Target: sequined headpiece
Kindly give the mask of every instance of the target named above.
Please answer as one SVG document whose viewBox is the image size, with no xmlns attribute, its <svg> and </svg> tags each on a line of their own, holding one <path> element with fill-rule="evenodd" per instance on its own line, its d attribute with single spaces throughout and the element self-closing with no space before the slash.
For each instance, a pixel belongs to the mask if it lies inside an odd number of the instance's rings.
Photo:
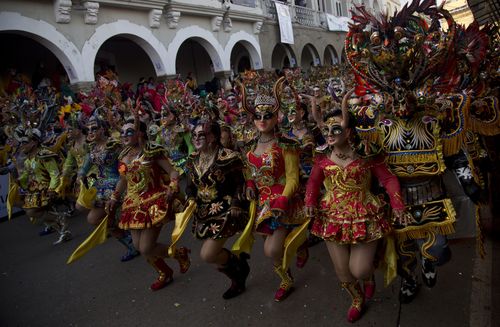
<svg viewBox="0 0 500 327">
<path fill-rule="evenodd" d="M 331 117 L 330 117 L 326 120 L 325 125 L 329 127 L 337 125 L 341 125 L 342 119 L 341 121 L 341 117 L 333 116 Z"/>
<path fill-rule="evenodd" d="M 268 112 L 275 113 L 280 109 L 280 105 L 279 96 L 283 82 L 286 80 L 283 76 L 274 83 L 272 88 L 261 85 L 261 86 L 256 93 L 257 94 L 253 105 L 247 102 L 247 91 L 246 87 L 242 84 L 239 85 L 241 90 L 242 98 L 242 105 L 243 109 L 253 115 L 257 112 Z"/>
</svg>

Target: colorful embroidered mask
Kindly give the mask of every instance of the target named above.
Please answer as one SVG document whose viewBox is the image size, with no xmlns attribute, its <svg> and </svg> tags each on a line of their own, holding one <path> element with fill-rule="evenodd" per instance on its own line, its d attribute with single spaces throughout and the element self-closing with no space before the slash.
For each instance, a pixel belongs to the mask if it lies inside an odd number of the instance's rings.
<svg viewBox="0 0 500 327">
<path fill-rule="evenodd" d="M 321 131 L 324 137 L 328 137 L 330 135 L 339 135 L 343 133 L 344 129 L 341 125 L 341 118 L 339 117 L 329 117 L 321 129 Z"/>
</svg>

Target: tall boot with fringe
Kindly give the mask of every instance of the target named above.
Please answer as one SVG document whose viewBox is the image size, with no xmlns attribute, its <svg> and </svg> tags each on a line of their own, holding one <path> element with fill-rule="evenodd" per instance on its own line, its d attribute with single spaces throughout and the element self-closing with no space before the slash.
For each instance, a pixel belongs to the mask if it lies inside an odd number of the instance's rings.
<svg viewBox="0 0 500 327">
<path fill-rule="evenodd" d="M 364 301 L 364 297 L 363 292 L 360 285 L 358 281 L 354 281 L 352 282 L 341 282 L 341 286 L 350 294 L 352 299 L 352 303 L 347 313 L 347 320 L 350 322 L 354 322 L 360 319 L 362 315 Z"/>
<path fill-rule="evenodd" d="M 187 272 L 190 267 L 191 263 L 191 261 L 189 255 L 192 251 L 188 248 L 184 247 L 176 248 L 174 253 L 173 258 L 177 260 L 179 264 L 179 272 L 183 274 Z"/>
<path fill-rule="evenodd" d="M 148 263 L 158 272 L 158 277 L 156 281 L 149 286 L 152 291 L 156 291 L 162 289 L 173 281 L 173 271 L 166 263 L 163 258 L 157 257 L 147 258 Z"/>
<path fill-rule="evenodd" d="M 281 281 L 280 286 L 276 293 L 274 298 L 276 302 L 279 302 L 287 298 L 293 291 L 294 290 L 293 285 L 294 281 L 289 268 L 285 272 L 282 266 L 283 265 L 275 265 L 274 268 L 275 273 L 280 277 Z"/>
</svg>

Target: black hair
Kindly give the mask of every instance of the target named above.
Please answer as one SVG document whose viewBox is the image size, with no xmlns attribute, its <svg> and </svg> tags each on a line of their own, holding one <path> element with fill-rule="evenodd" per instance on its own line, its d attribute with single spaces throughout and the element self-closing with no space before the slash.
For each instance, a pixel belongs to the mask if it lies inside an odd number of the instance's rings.
<svg viewBox="0 0 500 327">
<path fill-rule="evenodd" d="M 195 125 L 193 129 L 193 132 L 196 127 L 201 126 L 202 126 L 204 132 L 213 134 L 215 141 L 218 146 L 222 146 L 220 141 L 221 137 L 221 128 L 218 122 L 213 120 L 203 121 L 205 120 L 198 120 Z"/>
<path fill-rule="evenodd" d="M 335 109 L 333 110 L 328 112 L 324 115 L 323 120 L 325 123 L 329 118 L 334 117 L 339 117 L 342 119 L 343 114 L 341 109 Z M 348 112 L 348 124 L 346 127 L 353 130 L 355 133 L 356 131 L 356 121 L 354 115 L 350 112 Z"/>
<path fill-rule="evenodd" d="M 356 120 L 354 116 L 351 112 L 348 112 L 348 125 L 345 127 L 350 129 L 352 134 L 352 139 L 351 141 L 357 150 L 355 151 L 359 153 L 359 146 L 361 142 L 361 139 L 358 134 L 356 129 L 357 123 L 356 125 Z M 334 117 L 338 117 L 342 118 L 342 110 L 340 109 L 335 109 L 331 111 L 330 111 L 324 115 L 323 120 L 325 123 L 329 118 Z"/>
<path fill-rule="evenodd" d="M 307 122 L 308 122 L 308 107 L 306 103 L 304 102 L 300 102 L 299 107 L 300 105 L 300 109 L 303 111 L 302 120 L 302 121 Z"/>
</svg>

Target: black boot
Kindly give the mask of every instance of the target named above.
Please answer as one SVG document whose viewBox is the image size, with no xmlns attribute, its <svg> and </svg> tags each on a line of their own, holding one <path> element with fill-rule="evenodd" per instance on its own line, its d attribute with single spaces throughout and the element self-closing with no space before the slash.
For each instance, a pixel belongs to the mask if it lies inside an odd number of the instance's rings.
<svg viewBox="0 0 500 327">
<path fill-rule="evenodd" d="M 246 280 L 249 274 L 250 268 L 246 260 L 249 259 L 249 255 L 245 253 L 241 253 L 239 257 L 233 254 L 229 250 L 223 249 L 228 252 L 229 259 L 226 263 L 222 268 L 218 268 L 219 271 L 223 273 L 231 279 L 231 285 L 229 289 L 223 294 L 223 299 L 230 299 L 235 297 L 239 295 L 244 292 L 246 288 L 245 285 Z"/>
<path fill-rule="evenodd" d="M 422 279 L 425 285 L 429 288 L 431 288 L 435 286 L 437 279 L 437 277 L 436 264 L 430 260 L 425 258 L 422 258 Z"/>
<path fill-rule="evenodd" d="M 412 302 L 413 300 L 416 296 L 419 290 L 419 285 L 415 277 L 408 277 L 404 278 L 404 276 L 402 279 L 400 291 L 399 296 L 399 301 L 402 303 L 406 304 Z"/>
</svg>

